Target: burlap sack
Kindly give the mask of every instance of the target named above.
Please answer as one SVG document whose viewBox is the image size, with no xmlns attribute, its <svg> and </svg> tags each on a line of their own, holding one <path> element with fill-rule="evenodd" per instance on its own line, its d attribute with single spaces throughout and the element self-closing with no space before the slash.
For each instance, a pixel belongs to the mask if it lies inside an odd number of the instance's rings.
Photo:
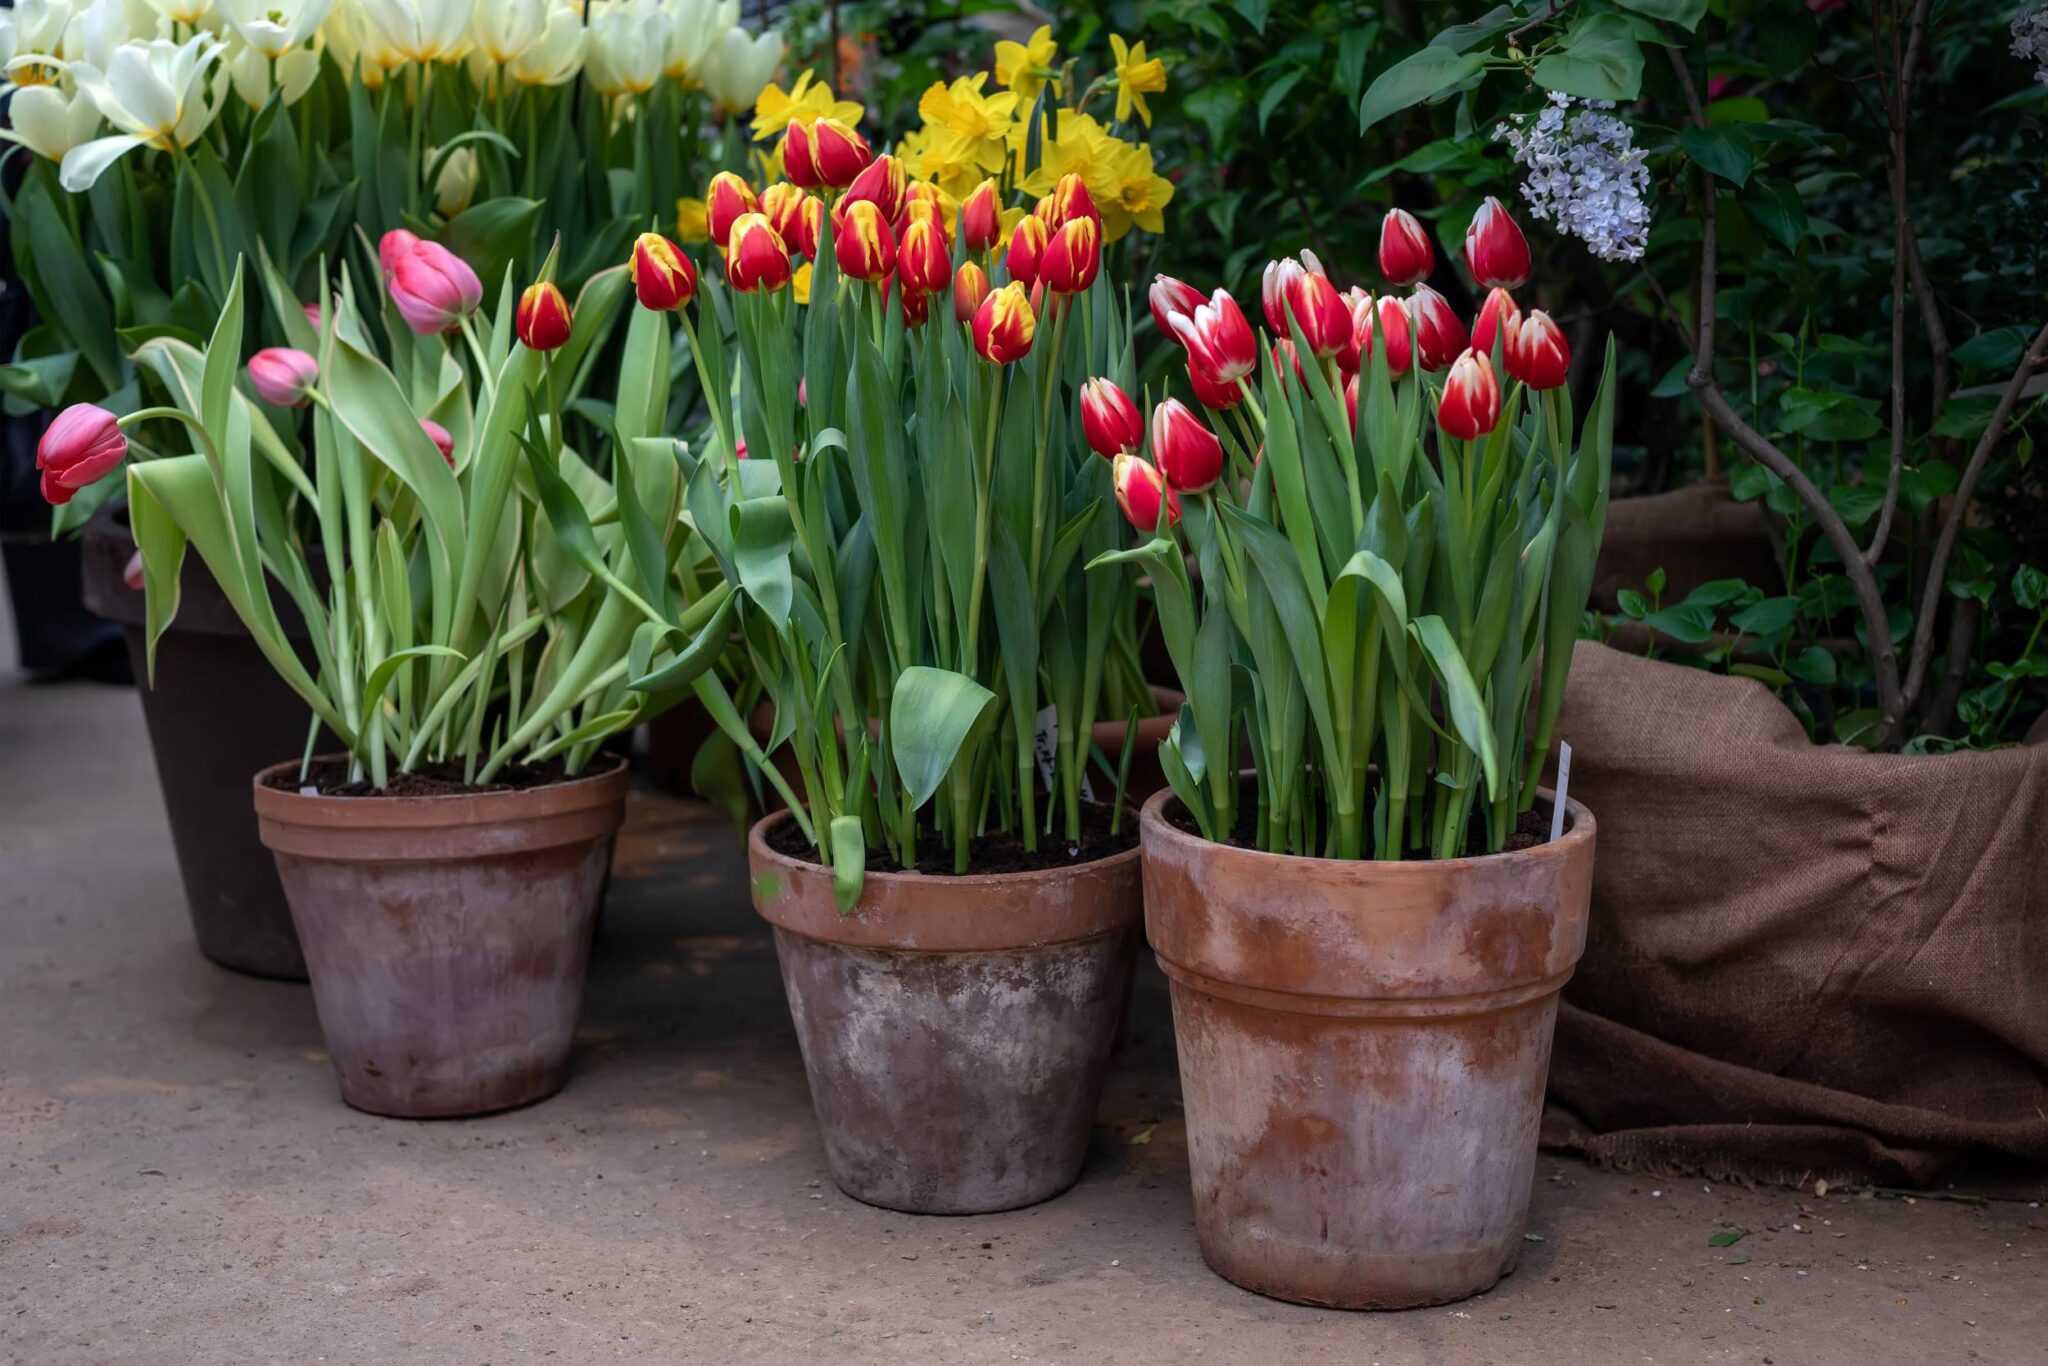
<svg viewBox="0 0 2048 1366">
<path fill-rule="evenodd" d="M 1796 719 L 1759 683 L 1636 658 L 1587 642 L 1577 649 L 1559 733 L 1575 750 L 1570 790 L 1600 822 L 1589 945 L 1559 1015 L 1545 1142 L 1615 1165 L 1789 1184 L 1814 1181 L 1927 1186 L 1965 1166 L 2008 1189 L 2048 1188 L 2048 785 L 2048 744 L 1948 756 L 1899 756 L 1810 743 Z"/>
<path fill-rule="evenodd" d="M 1677 603 L 1704 583 L 1723 578 L 1741 578 L 1768 593 L 1781 592 L 1783 582 L 1765 510 L 1760 503 L 1734 501 L 1723 484 L 1697 483 L 1667 493 L 1616 500 L 1611 504 L 1591 594 L 1592 606 L 1606 612 L 1618 611 L 1618 594 L 1622 589 L 1642 590 L 1651 573 L 1661 568 L 1667 576 L 1661 599 L 1666 604 Z"/>
</svg>

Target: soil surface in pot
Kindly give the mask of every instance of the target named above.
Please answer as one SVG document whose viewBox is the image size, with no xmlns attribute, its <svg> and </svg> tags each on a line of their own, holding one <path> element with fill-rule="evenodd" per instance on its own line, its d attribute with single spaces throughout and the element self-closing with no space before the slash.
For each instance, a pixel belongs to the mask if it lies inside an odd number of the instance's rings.
<svg viewBox="0 0 2048 1366">
<path fill-rule="evenodd" d="M 350 782 L 348 762 L 344 759 L 326 758 L 313 760 L 303 780 L 291 769 L 266 777 L 266 785 L 279 791 L 298 792 L 306 785 L 315 786 L 322 797 L 439 797 L 531 790 L 568 781 L 571 777 L 562 761 L 556 758 L 534 765 L 507 764 L 491 784 L 465 783 L 463 764 L 452 762 L 429 764 L 413 771 L 396 773 L 382 789 L 365 780 Z"/>
<path fill-rule="evenodd" d="M 1111 810 L 1098 804 L 1081 806 L 1081 842 L 1071 846 L 1058 834 L 1040 837 L 1038 850 L 1027 851 L 1015 833 L 990 833 L 969 840 L 969 875 L 1027 872 L 1069 867 L 1113 856 L 1135 847 L 1140 839 L 1136 811 L 1127 812 L 1120 829 L 1111 835 Z M 887 851 L 870 848 L 866 871 L 873 873 L 899 873 L 909 871 L 935 876 L 955 875 L 952 847 L 933 835 L 920 842 L 915 868 L 907 869 Z M 776 825 L 765 837 L 771 850 L 792 858 L 819 863 L 816 847 L 805 839 L 793 820 Z"/>
<path fill-rule="evenodd" d="M 1525 850 L 1546 843 L 1549 837 L 1549 816 L 1533 810 L 1520 813 L 1515 830 L 1499 852 L 1486 848 L 1487 832 L 1483 813 L 1474 811 L 1462 857 L 1479 857 L 1495 852 L 1507 853 Z M 1229 843 L 1241 849 L 1258 851 L 1256 804 L 1241 798 L 1238 819 Z M 1184 805 L 1175 800 L 1168 805 L 1164 818 L 1178 829 L 1197 837 L 1204 837 L 1200 825 Z M 1431 856 L 1425 849 L 1411 848 L 1403 854 L 1403 861 L 1427 861 Z M 1372 811 L 1368 807 L 1365 824 L 1369 831 L 1372 825 Z"/>
</svg>

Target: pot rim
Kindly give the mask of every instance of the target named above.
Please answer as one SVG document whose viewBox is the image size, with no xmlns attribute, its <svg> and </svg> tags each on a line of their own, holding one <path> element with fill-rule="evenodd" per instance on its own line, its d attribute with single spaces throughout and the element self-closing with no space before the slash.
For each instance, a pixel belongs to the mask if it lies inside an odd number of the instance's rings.
<svg viewBox="0 0 2048 1366">
<path fill-rule="evenodd" d="M 306 793 L 269 786 L 269 776 L 298 767 L 301 761 L 294 759 L 264 767 L 252 779 L 256 812 L 264 820 L 287 824 L 364 827 L 473 825 L 579 811 L 622 801 L 627 785 L 629 762 L 622 756 L 605 754 L 605 767 L 557 782 L 507 791 L 405 796 L 338 796 Z M 313 756 L 316 760 L 343 759 L 346 755 L 332 753 Z"/>
<path fill-rule="evenodd" d="M 878 882 L 885 886 L 929 886 L 941 884 L 958 887 L 997 885 L 1014 888 L 1070 877 L 1083 870 L 1112 867 L 1120 861 L 1135 861 L 1142 853 L 1142 842 L 1110 855 L 1058 867 L 1000 873 L 930 874 L 915 872 L 866 872 L 866 882 Z M 768 826 L 793 817 L 786 808 L 761 817 L 749 829 L 748 842 L 750 854 L 758 847 L 762 856 L 775 862 L 814 870 L 829 878 L 833 870 L 827 865 L 783 853 L 765 844 Z"/>
<path fill-rule="evenodd" d="M 1282 878 L 1298 868 L 1355 865 L 1363 876 L 1421 880 L 1458 875 L 1480 865 L 1499 866 L 1504 860 L 1529 860 L 1568 857 L 1578 846 L 1593 844 L 1598 824 L 1591 810 L 1570 797 L 1565 801 L 1570 823 L 1561 838 L 1524 849 L 1446 859 L 1385 861 L 1373 859 L 1353 860 L 1274 853 L 1211 840 L 1183 830 L 1165 818 L 1167 803 L 1179 803 L 1179 796 L 1168 786 L 1147 799 L 1140 811 L 1141 848 L 1153 842 L 1180 844 L 1192 849 L 1213 849 L 1224 855 L 1261 864 Z M 1555 803 L 1554 790 L 1539 786 L 1538 796 Z"/>
</svg>

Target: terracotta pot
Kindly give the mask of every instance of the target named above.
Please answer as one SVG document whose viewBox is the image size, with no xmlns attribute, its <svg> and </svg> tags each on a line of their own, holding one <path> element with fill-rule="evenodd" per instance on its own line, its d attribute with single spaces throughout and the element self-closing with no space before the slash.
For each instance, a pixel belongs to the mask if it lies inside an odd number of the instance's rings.
<svg viewBox="0 0 2048 1366">
<path fill-rule="evenodd" d="M 773 926 L 783 979 L 833 1179 L 846 1193 L 867 1203 L 918 1214 L 986 1213 L 1037 1203 L 1069 1187 L 1079 1176 L 1125 994 L 1140 912 L 1139 850 L 1056 870 L 954 877 L 869 873 L 854 912 L 843 916 L 835 908 L 830 869 L 770 849 L 767 833 L 792 818 L 782 811 L 762 819 L 750 831 L 749 852 L 756 909 Z"/>
<path fill-rule="evenodd" d="M 256 820 L 246 796 L 250 772 L 282 755 L 304 750 L 311 709 L 277 676 L 197 555 L 188 553 L 181 572 L 179 613 L 159 641 L 154 687 L 147 682 L 143 592 L 126 587 L 122 574 L 134 548 L 123 506 L 108 506 L 95 515 L 82 535 L 84 599 L 91 611 L 123 625 L 193 928 L 200 952 L 225 967 L 258 975 L 305 980 L 306 966 L 275 866 L 257 836 Z M 272 600 L 288 633 L 301 640 L 304 625 L 281 591 Z"/>
<path fill-rule="evenodd" d="M 1198 1238 L 1209 1266 L 1240 1285 L 1281 1299 L 1335 1307 L 1392 1309 L 1452 1301 L 1484 1291 L 1513 1268 L 1521 1248 L 1558 995 L 1584 948 L 1595 839 L 1593 816 L 1573 802 L 1564 839 L 1523 851 L 1471 859 L 1385 863 L 1296 858 L 1219 845 L 1183 831 L 1167 819 L 1172 793 L 1157 794 L 1141 813 L 1148 934 L 1170 983 L 1186 1115 Z"/>
<path fill-rule="evenodd" d="M 318 1014 L 346 1103 L 372 1113 L 416 1119 L 480 1114 L 541 1100 L 564 1085 L 602 882 L 624 811 L 627 765 L 614 757 L 598 774 L 521 791 L 433 797 L 336 797 L 303 795 L 268 786 L 270 774 L 296 771 L 297 760 L 258 773 L 253 787 L 262 842 L 272 850 L 306 955 Z"/>
<path fill-rule="evenodd" d="M 1133 750 L 1131 767 L 1125 784 L 1125 800 L 1135 807 L 1167 785 L 1158 757 L 1159 749 L 1175 723 L 1185 699 L 1183 692 L 1161 685 L 1149 684 L 1159 714 L 1138 720 L 1138 737 Z M 1098 722 L 1093 726 L 1091 736 L 1093 746 L 1101 750 L 1113 767 L 1120 761 L 1130 723 L 1120 719 Z M 1098 771 L 1090 773 L 1102 800 L 1110 800 L 1110 792 L 1099 790 L 1109 786 Z"/>
</svg>

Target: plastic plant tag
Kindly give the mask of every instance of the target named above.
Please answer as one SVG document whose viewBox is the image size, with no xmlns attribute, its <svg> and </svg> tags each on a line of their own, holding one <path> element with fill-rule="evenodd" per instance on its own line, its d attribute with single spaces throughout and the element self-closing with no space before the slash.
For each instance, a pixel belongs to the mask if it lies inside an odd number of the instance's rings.
<svg viewBox="0 0 2048 1366">
<path fill-rule="evenodd" d="M 1055 791 L 1054 763 L 1059 743 L 1059 728 L 1056 705 L 1049 705 L 1036 712 L 1034 720 L 1034 755 L 1041 778 L 1048 792 Z M 1089 777 L 1084 771 L 1081 781 L 1080 790 L 1083 801 L 1092 803 L 1096 800 Z"/>
<path fill-rule="evenodd" d="M 1557 779 L 1549 840 L 1554 842 L 1560 839 L 1563 833 L 1567 807 L 1567 799 L 1571 759 L 1571 746 L 1565 742 L 1560 742 L 1560 755 L 1557 768 Z"/>
</svg>

